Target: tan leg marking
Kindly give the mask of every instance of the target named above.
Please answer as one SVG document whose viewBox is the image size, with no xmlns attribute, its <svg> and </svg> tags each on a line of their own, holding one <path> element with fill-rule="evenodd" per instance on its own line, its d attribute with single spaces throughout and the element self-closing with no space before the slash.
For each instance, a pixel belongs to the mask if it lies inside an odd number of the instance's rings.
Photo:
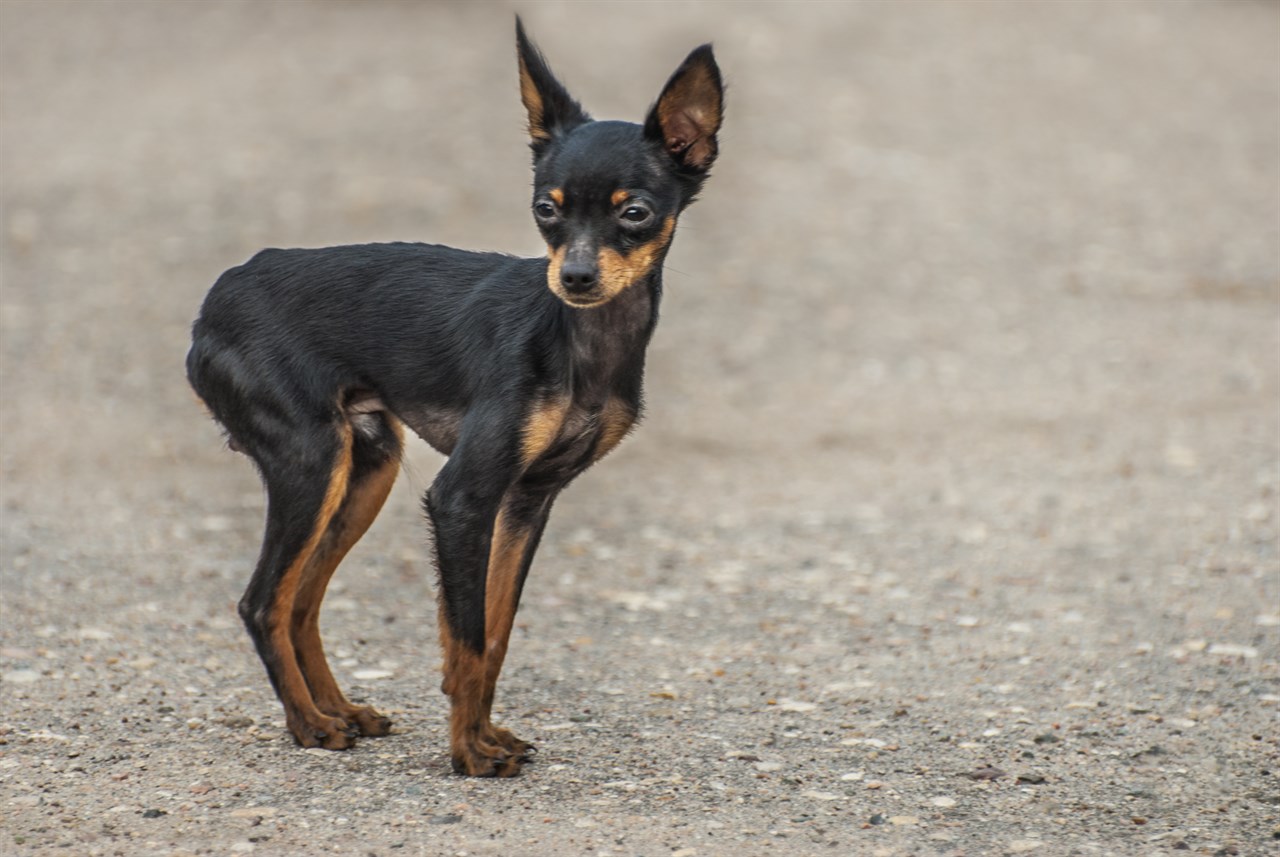
<svg viewBox="0 0 1280 857">
<path fill-rule="evenodd" d="M 526 420 L 522 440 L 523 465 L 526 467 L 544 454 L 556 439 L 563 425 L 568 407 L 567 402 L 561 398 L 554 398 L 534 405 Z"/>
<path fill-rule="evenodd" d="M 452 636 L 445 614 L 444 601 L 441 597 L 439 613 L 440 638 L 444 656 L 444 680 L 442 688 L 451 700 L 450 720 L 451 761 L 454 772 L 468 776 L 487 777 L 509 777 L 519 774 L 520 761 L 494 740 L 483 705 L 485 678 L 485 655 L 472 650 Z"/>
<path fill-rule="evenodd" d="M 333 677 L 325 656 L 319 629 L 319 613 L 328 583 L 341 561 L 367 530 L 381 509 L 398 475 L 399 457 L 388 461 L 378 469 L 365 475 L 358 483 L 350 485 L 348 494 L 305 568 L 297 591 L 292 617 L 292 636 L 299 665 L 317 706 L 321 711 L 355 724 L 362 735 L 377 737 L 388 734 L 392 723 L 370 706 L 358 706 L 348 701 Z M 390 420 L 394 431 L 403 441 L 403 430 L 398 421 Z"/>
<path fill-rule="evenodd" d="M 490 719 L 497 681 L 503 665 L 516 612 L 521 570 L 524 565 L 529 543 L 530 531 L 509 528 L 504 511 L 498 515 L 495 526 L 486 581 L 486 628 L 485 677 L 482 701 L 482 712 L 489 739 L 517 758 L 526 757 L 533 746 L 517 738 L 508 730 L 493 726 Z"/>
<path fill-rule="evenodd" d="M 352 439 L 350 426 L 343 425 L 342 430 L 342 447 L 335 461 L 326 493 L 316 518 L 312 534 L 282 576 L 268 618 L 269 634 L 272 648 L 279 660 L 278 669 L 279 694 L 285 710 L 288 728 L 303 747 L 322 746 L 327 749 L 346 749 L 353 743 L 347 732 L 349 725 L 343 720 L 321 712 L 317 707 L 299 667 L 292 637 L 292 616 L 299 586 L 306 567 L 346 495 L 352 462 Z"/>
</svg>

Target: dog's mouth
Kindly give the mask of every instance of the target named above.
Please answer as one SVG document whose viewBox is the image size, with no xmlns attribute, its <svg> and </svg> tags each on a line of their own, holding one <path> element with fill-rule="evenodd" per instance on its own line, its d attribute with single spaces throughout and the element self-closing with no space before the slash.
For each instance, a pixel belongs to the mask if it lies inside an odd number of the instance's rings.
<svg viewBox="0 0 1280 857">
<path fill-rule="evenodd" d="M 607 302 L 608 298 L 602 295 L 596 294 L 587 294 L 577 295 L 561 294 L 560 297 L 567 305 L 576 309 L 588 309 L 600 306 Z"/>
</svg>

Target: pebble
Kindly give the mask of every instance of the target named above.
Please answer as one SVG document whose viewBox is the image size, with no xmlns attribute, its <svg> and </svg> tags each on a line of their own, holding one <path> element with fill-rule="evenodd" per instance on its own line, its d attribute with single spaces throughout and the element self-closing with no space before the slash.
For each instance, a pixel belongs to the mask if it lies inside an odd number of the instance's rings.
<svg viewBox="0 0 1280 857">
<path fill-rule="evenodd" d="M 1046 780 L 1044 775 L 1036 773 L 1025 773 L 1017 775 L 1017 782 L 1025 784 L 1043 784 Z"/>
<path fill-rule="evenodd" d="M 1027 853 L 1043 846 L 1043 842 L 1039 840 L 1025 839 L 1011 841 L 1007 849 L 1013 853 Z"/>
<path fill-rule="evenodd" d="M 1001 777 L 1007 776 L 1007 773 L 995 767 L 989 766 L 977 769 L 967 774 L 970 779 L 979 780 L 995 780 Z"/>
<path fill-rule="evenodd" d="M 34 683 L 40 679 L 41 675 L 40 671 L 29 669 L 18 669 L 4 672 L 0 677 L 5 683 L 22 684 Z"/>
<path fill-rule="evenodd" d="M 920 824 L 920 819 L 912 816 L 899 815 L 901 816 L 893 816 L 888 819 L 889 823 L 895 826 L 910 826 Z"/>
<path fill-rule="evenodd" d="M 809 712 L 817 709 L 817 704 L 810 702 L 798 701 L 784 698 L 779 700 L 778 707 L 780 710 L 790 712 Z"/>
<path fill-rule="evenodd" d="M 753 767 L 758 771 L 763 772 L 774 772 L 782 770 L 784 766 L 781 762 L 767 761 L 753 763 Z"/>
<path fill-rule="evenodd" d="M 1208 646 L 1207 651 L 1209 655 L 1238 656 L 1247 659 L 1252 659 L 1258 657 L 1258 648 L 1246 645 L 1229 643 L 1213 643 Z"/>
<path fill-rule="evenodd" d="M 841 800 L 844 796 L 833 792 L 811 791 L 804 791 L 802 796 L 817 800 L 828 801 Z"/>
<path fill-rule="evenodd" d="M 930 800 L 930 804 L 935 807 L 942 808 L 950 808 L 957 805 L 957 801 L 955 798 L 948 796 L 936 796 Z"/>
<path fill-rule="evenodd" d="M 273 816 L 279 811 L 274 807 L 263 806 L 261 807 L 251 807 L 232 810 L 229 815 L 235 818 L 263 818 Z"/>
<path fill-rule="evenodd" d="M 368 680 L 377 680 L 391 677 L 395 674 L 392 671 L 383 669 L 366 669 L 354 671 L 352 675 L 354 679 L 363 681 Z"/>
</svg>

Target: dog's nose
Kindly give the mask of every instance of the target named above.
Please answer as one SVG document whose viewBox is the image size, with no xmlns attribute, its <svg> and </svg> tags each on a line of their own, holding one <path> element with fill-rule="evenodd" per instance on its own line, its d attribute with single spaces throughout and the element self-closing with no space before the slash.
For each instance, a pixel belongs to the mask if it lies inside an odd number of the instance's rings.
<svg viewBox="0 0 1280 857">
<path fill-rule="evenodd" d="M 598 274 L 596 265 L 585 262 L 572 262 L 566 261 L 561 270 L 561 283 L 567 293 L 574 294 L 581 294 L 592 290 L 596 285 Z"/>
</svg>

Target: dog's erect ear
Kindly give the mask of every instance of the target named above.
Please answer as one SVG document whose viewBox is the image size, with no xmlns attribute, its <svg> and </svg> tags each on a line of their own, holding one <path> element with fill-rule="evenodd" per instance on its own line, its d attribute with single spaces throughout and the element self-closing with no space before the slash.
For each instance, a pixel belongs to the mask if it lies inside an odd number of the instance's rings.
<svg viewBox="0 0 1280 857">
<path fill-rule="evenodd" d="M 718 147 L 716 135 L 721 125 L 723 114 L 723 84 L 710 44 L 695 48 L 667 83 L 645 121 L 645 136 L 660 143 L 680 168 L 696 173 L 706 173 L 716 158 Z"/>
<path fill-rule="evenodd" d="M 590 117 L 554 77 L 541 53 L 526 36 L 521 20 L 517 15 L 516 29 L 521 98 L 528 114 L 528 129 L 535 155 L 540 154 L 555 136 L 589 121 Z"/>
</svg>

